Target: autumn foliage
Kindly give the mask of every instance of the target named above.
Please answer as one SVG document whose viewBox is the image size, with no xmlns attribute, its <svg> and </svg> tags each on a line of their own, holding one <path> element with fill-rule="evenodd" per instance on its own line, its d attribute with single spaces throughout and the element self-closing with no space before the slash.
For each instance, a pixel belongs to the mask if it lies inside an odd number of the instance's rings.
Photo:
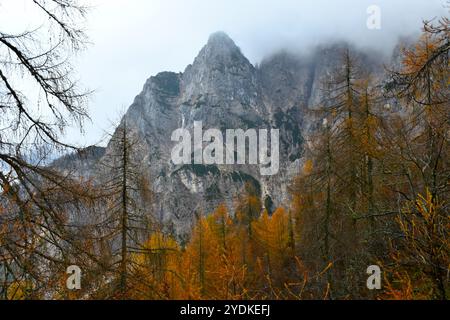
<svg viewBox="0 0 450 320">
<path fill-rule="evenodd" d="M 0 281 L 2 299 L 220 299 L 231 300 L 264 299 L 449 299 L 450 295 L 450 188 L 449 135 L 450 131 L 449 78 L 449 20 L 444 18 L 435 23 L 425 23 L 422 37 L 413 45 L 405 46 L 400 55 L 402 65 L 388 70 L 389 80 L 381 82 L 346 46 L 340 53 L 341 64 L 324 84 L 324 101 L 313 111 L 321 123 L 306 141 L 302 168 L 289 187 L 289 200 L 275 208 L 249 182 L 232 201 L 222 203 L 212 212 L 197 212 L 188 239 L 182 239 L 153 214 L 151 187 L 139 170 L 141 166 L 133 157 L 133 146 L 138 143 L 124 121 L 118 129 L 119 138 L 107 164 L 112 173 L 101 187 L 87 179 L 61 179 L 57 174 L 30 168 L 18 160 L 11 160 L 29 187 L 32 181 L 26 175 L 31 171 L 46 178 L 35 191 L 27 190 L 28 198 L 23 197 L 24 191 L 0 174 Z M 65 290 L 65 266 L 75 263 L 82 264 L 86 286 L 76 293 Z M 369 290 L 366 285 L 367 269 L 371 265 L 379 265 L 383 271 L 382 290 Z M 90 220 L 76 226 L 70 219 L 69 211 L 87 215 Z"/>
</svg>

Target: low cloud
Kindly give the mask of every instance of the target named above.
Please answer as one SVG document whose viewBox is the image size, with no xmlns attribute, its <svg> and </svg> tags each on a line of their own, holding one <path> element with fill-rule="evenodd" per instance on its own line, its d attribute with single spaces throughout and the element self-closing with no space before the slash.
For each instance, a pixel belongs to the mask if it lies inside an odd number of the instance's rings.
<svg viewBox="0 0 450 320">
<path fill-rule="evenodd" d="M 92 100 L 91 115 L 94 123 L 86 125 L 86 134 L 83 143 L 96 143 L 110 124 L 110 119 L 117 117 L 117 111 L 131 104 L 147 78 L 161 71 L 182 71 L 193 60 L 212 32 L 219 30 L 226 31 L 252 63 L 258 63 L 266 56 L 282 48 L 300 51 L 306 51 L 315 45 L 338 40 L 347 40 L 361 47 L 389 52 L 401 36 L 408 36 L 419 32 L 423 20 L 448 15 L 444 0 L 350 0 L 330 1 L 272 0 L 268 1 L 254 0 L 239 1 L 227 0 L 154 0 L 150 1 L 130 0 L 125 3 L 120 0 L 84 0 L 94 7 L 88 18 L 87 31 L 93 43 L 77 62 L 81 80 L 84 84 L 97 91 Z M 381 11 L 381 29 L 371 30 L 367 28 L 367 7 L 377 5 Z M 69 133 L 69 140 L 79 141 L 78 132 Z M 22 1 L 17 1 L 17 9 L 23 9 Z"/>
</svg>

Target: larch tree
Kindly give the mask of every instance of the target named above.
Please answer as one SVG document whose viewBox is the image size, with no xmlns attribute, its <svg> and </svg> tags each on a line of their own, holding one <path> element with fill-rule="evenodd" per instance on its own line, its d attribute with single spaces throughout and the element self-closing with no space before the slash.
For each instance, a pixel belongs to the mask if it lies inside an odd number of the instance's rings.
<svg viewBox="0 0 450 320">
<path fill-rule="evenodd" d="M 131 255 L 137 253 L 145 254 L 152 251 L 143 247 L 145 240 L 149 239 L 155 227 L 151 212 L 152 194 L 149 180 L 141 169 L 139 162 L 136 157 L 139 146 L 139 139 L 133 130 L 128 127 L 126 115 L 115 132 L 109 144 L 111 152 L 107 154 L 101 164 L 105 174 L 105 180 L 102 187 L 107 203 L 106 207 L 105 218 L 99 226 L 104 230 L 103 237 L 108 239 L 111 247 L 111 268 L 114 277 L 112 292 L 118 292 L 114 297 L 121 299 L 129 298 L 130 291 L 134 286 L 141 281 L 134 276 L 134 271 L 140 267 L 131 259 Z"/>
<path fill-rule="evenodd" d="M 391 238 L 392 255 L 394 260 L 396 282 L 401 282 L 401 286 L 392 285 L 389 290 L 393 295 L 401 298 L 408 297 L 426 297 L 448 299 L 448 271 L 449 261 L 448 224 L 450 164 L 448 159 L 450 155 L 449 146 L 450 119 L 448 111 L 450 106 L 448 87 L 449 81 L 448 65 L 449 43 L 449 19 L 443 18 L 436 23 L 425 22 L 422 36 L 415 45 L 405 48 L 402 53 L 403 63 L 400 70 L 391 71 L 392 78 L 388 88 L 404 106 L 408 115 L 407 120 L 399 117 L 390 123 L 387 131 L 393 139 L 393 143 L 387 143 L 389 150 L 390 175 L 394 174 L 403 178 L 392 186 L 399 199 L 396 210 L 398 211 L 396 236 Z M 392 283 L 393 279 L 386 279 Z"/>
<path fill-rule="evenodd" d="M 449 287 L 448 275 L 450 271 L 450 242 L 448 232 L 450 224 L 450 215 L 444 211 L 444 203 L 427 191 L 424 196 L 419 195 L 416 200 L 406 203 L 401 215 L 397 216 L 397 222 L 404 238 L 403 245 L 393 247 L 391 255 L 393 263 L 387 268 L 393 276 L 390 280 L 388 293 L 394 297 L 400 293 L 399 298 L 406 298 L 404 289 L 412 282 L 414 289 L 410 298 L 429 298 L 445 300 L 449 298 Z"/>
<path fill-rule="evenodd" d="M 68 261 L 68 246 L 75 247 L 75 229 L 67 226 L 69 202 L 73 203 L 80 194 L 86 195 L 76 182 L 50 169 L 48 165 L 56 151 L 79 149 L 67 143 L 61 138 L 65 128 L 72 124 L 80 125 L 88 117 L 86 106 L 87 92 L 81 89 L 74 79 L 70 58 L 85 46 L 86 36 L 81 26 L 87 9 L 74 0 L 33 0 L 30 8 L 36 11 L 42 21 L 40 27 L 28 30 L 26 25 L 21 33 L 12 33 L 5 29 L 0 30 L 0 138 L 0 202 L 6 213 L 1 219 L 2 240 L 0 248 L 0 265 L 6 273 L 1 275 L 4 292 L 8 291 L 8 285 L 11 281 L 24 284 L 26 288 L 21 295 L 25 298 L 35 298 L 42 294 L 47 283 L 54 276 L 42 271 L 39 266 L 49 265 L 58 266 L 59 271 L 64 270 Z M 66 194 L 66 206 L 60 205 L 54 197 L 56 192 Z"/>
</svg>

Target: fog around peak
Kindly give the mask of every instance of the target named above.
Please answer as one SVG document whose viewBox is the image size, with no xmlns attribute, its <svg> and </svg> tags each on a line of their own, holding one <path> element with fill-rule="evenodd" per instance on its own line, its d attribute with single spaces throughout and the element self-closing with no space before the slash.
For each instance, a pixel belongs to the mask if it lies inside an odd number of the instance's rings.
<svg viewBox="0 0 450 320">
<path fill-rule="evenodd" d="M 264 58 L 282 49 L 306 53 L 317 45 L 344 40 L 364 49 L 381 51 L 388 54 L 398 42 L 399 38 L 420 33 L 422 21 L 448 15 L 448 0 L 341 0 L 337 1 L 317 0 L 312 1 L 300 0 L 246 0 L 242 1 L 226 0 L 154 0 L 150 1 L 134 0 L 124 1 L 114 0 L 83 0 L 93 8 L 88 16 L 86 30 L 92 43 L 76 63 L 80 79 L 84 85 L 97 91 L 92 98 L 90 112 L 93 124 L 86 124 L 86 137 L 79 138 L 77 133 L 69 133 L 69 139 L 91 144 L 97 142 L 105 129 L 109 129 L 111 119 L 117 119 L 118 110 L 122 110 L 130 105 L 148 77 L 162 71 L 182 72 L 193 61 L 212 33 L 219 31 L 225 32 L 240 48 L 243 54 L 254 64 L 260 63 Z M 0 13 L 8 8 L 7 16 L 0 16 L 3 25 L 18 23 L 16 19 L 4 19 L 8 16 L 14 17 L 11 7 L 25 12 L 30 20 L 33 13 L 28 11 L 26 0 L 18 0 L 0 6 Z M 367 9 L 375 4 L 380 10 L 380 29 L 371 30 L 366 26 L 369 16 Z"/>
</svg>

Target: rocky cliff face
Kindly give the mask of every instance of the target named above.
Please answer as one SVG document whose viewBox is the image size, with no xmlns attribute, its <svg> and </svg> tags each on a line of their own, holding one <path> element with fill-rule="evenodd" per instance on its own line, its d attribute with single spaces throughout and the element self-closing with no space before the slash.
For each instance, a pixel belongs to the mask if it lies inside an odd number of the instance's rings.
<svg viewBox="0 0 450 320">
<path fill-rule="evenodd" d="M 190 229 L 195 212 L 207 214 L 221 203 L 225 203 L 231 208 L 235 199 L 247 182 L 252 183 L 262 199 L 270 197 L 276 205 L 284 202 L 289 197 L 287 189 L 290 181 L 298 172 L 302 162 L 305 138 L 319 120 L 312 115 L 311 110 L 320 103 L 322 82 L 329 77 L 333 68 L 339 67 L 338 45 L 318 49 L 308 57 L 300 57 L 283 51 L 266 59 L 257 67 L 253 66 L 226 34 L 220 32 L 212 35 L 193 63 L 187 67 L 183 73 L 163 72 L 147 80 L 141 93 L 137 96 L 124 117 L 128 126 L 139 140 L 139 146 L 134 155 L 152 182 L 155 196 L 154 214 L 159 220 L 172 224 L 179 234 L 186 234 Z M 273 176 L 260 176 L 259 165 L 174 165 L 171 161 L 171 152 L 175 142 L 170 141 L 172 132 L 178 128 L 185 128 L 193 132 L 194 121 L 202 121 L 204 129 L 215 128 L 222 130 L 231 129 L 263 129 L 276 128 L 280 130 L 280 172 Z M 108 154 L 109 145 L 104 151 L 95 153 L 89 160 L 96 156 L 100 159 Z M 361 57 L 378 68 L 369 58 L 361 53 Z M 95 165 L 91 175 L 95 176 Z"/>
</svg>

